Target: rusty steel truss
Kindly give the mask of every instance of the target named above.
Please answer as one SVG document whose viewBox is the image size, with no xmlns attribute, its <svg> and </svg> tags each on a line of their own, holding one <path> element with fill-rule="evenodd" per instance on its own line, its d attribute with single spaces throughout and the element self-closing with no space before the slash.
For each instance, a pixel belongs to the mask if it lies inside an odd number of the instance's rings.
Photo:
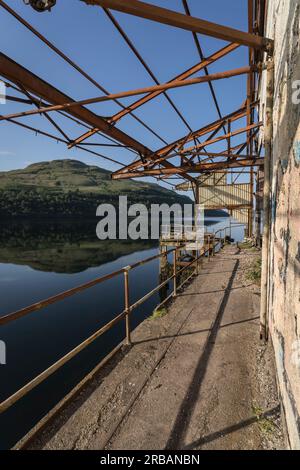
<svg viewBox="0 0 300 470">
<path fill-rule="evenodd" d="M 185 179 L 195 188 L 198 184 L 200 175 L 227 170 L 238 175 L 248 169 L 252 190 L 254 182 L 254 168 L 263 166 L 264 160 L 261 156 L 257 138 L 259 129 L 264 124 L 257 119 L 256 107 L 259 103 L 257 91 L 263 67 L 264 57 L 272 54 L 273 41 L 264 37 L 264 20 L 267 0 L 248 0 L 248 32 L 241 31 L 193 17 L 190 10 L 189 0 L 181 0 L 184 14 L 135 0 L 79 0 L 89 5 L 101 8 L 153 81 L 154 85 L 150 87 L 111 93 L 23 18 L 4 1 L 0 0 L 1 7 L 100 91 L 98 95 L 77 101 L 2 53 L 0 53 L 0 74 L 9 91 L 7 100 L 20 104 L 23 108 L 18 112 L 0 116 L 0 121 L 9 122 L 63 143 L 70 149 L 75 147 L 119 165 L 120 169 L 111 174 L 113 179 L 120 179 L 152 176 L 174 186 L 170 181 L 174 179 Z M 160 82 L 113 14 L 113 10 L 188 31 L 192 34 L 199 60 L 194 66 L 177 74 L 165 83 Z M 206 82 L 219 118 L 199 129 L 193 129 L 167 92 L 171 89 L 188 87 Z M 135 111 L 160 96 L 165 97 L 188 131 L 185 135 L 173 142 L 167 142 L 159 133 L 136 115 Z M 214 81 L 227 79 L 240 75 L 247 75 L 247 87 L 244 101 L 238 109 L 233 109 L 230 114 L 223 115 L 215 92 Z M 120 121 L 129 115 L 161 141 L 162 147 L 158 149 L 149 148 L 141 142 L 118 128 Z M 210 66 L 243 46 L 249 48 L 249 62 L 242 67 L 212 74 L 208 71 Z M 125 148 L 133 154 L 133 161 L 128 164 L 102 154 L 95 150 L 96 146 Z M 198 33 L 226 41 L 229 43 L 206 58 L 200 43 Z M 103 117 L 90 110 L 85 106 L 110 100 L 121 108 L 113 116 Z M 56 115 L 63 116 L 79 124 L 85 130 L 81 134 L 71 137 L 56 121 Z M 26 124 L 21 118 L 38 115 L 47 119 L 55 130 L 54 134 Z M 89 140 L 95 134 L 106 138 L 106 143 L 98 144 Z M 244 143 L 237 145 L 232 144 L 234 136 L 244 136 Z M 131 104 L 125 106 L 121 100 L 130 97 L 135 97 Z M 214 144 L 224 144 L 223 150 L 215 152 Z M 238 129 L 232 130 L 233 123 L 242 123 Z M 60 8 L 58 0 L 56 8 Z"/>
</svg>

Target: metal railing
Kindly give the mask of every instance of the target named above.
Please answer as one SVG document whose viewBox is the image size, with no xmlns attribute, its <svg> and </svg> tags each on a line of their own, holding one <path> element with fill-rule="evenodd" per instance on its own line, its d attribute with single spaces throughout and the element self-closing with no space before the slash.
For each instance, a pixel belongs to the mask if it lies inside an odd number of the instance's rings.
<svg viewBox="0 0 300 470">
<path fill-rule="evenodd" d="M 175 225 L 161 225 L 161 240 L 167 241 L 171 241 L 175 240 L 179 241 L 183 240 L 184 241 L 191 241 L 195 240 L 197 232 L 195 229 L 195 226 L 191 225 L 173 224 Z M 204 233 L 200 227 L 199 229 L 199 233 Z"/>
<path fill-rule="evenodd" d="M 126 326 L 126 338 L 127 344 L 131 344 L 130 314 L 152 296 L 170 282 L 173 281 L 173 290 L 156 308 L 160 307 L 173 297 L 176 297 L 177 291 L 183 287 L 199 270 L 199 260 L 207 255 L 210 259 L 211 252 L 214 255 L 217 246 L 224 243 L 226 238 L 226 231 L 229 227 L 216 231 L 212 238 L 208 237 L 208 249 L 204 248 L 200 255 L 198 256 L 185 266 L 178 270 L 178 251 L 184 249 L 184 245 L 174 248 L 140 261 L 136 263 L 76 287 L 4 316 L 0 317 L 0 326 L 5 325 L 25 316 L 38 311 L 50 305 L 116 277 L 122 275 L 124 276 L 124 310 L 69 352 L 25 385 L 12 395 L 0 403 L 0 414 L 8 409 L 33 389 L 40 384 L 64 365 L 89 345 L 125 318 Z M 129 272 L 136 268 L 162 257 L 166 257 L 173 252 L 173 274 L 167 279 L 134 303 L 130 305 L 129 286 Z M 179 275 L 194 265 L 194 271 L 179 285 L 177 284 Z M 217 234 L 225 230 L 224 237 L 217 238 Z"/>
<path fill-rule="evenodd" d="M 161 235 L 160 237 L 162 241 L 192 241 L 196 240 L 197 234 L 201 235 L 207 238 L 214 235 L 224 232 L 224 239 L 227 235 L 227 231 L 229 230 L 229 234 L 231 237 L 231 230 L 236 227 L 242 226 L 245 227 L 245 224 L 236 224 L 232 223 L 231 225 L 220 229 L 213 234 L 207 231 L 207 227 L 196 229 L 194 225 L 181 225 L 183 224 L 163 225 L 161 227 Z"/>
</svg>

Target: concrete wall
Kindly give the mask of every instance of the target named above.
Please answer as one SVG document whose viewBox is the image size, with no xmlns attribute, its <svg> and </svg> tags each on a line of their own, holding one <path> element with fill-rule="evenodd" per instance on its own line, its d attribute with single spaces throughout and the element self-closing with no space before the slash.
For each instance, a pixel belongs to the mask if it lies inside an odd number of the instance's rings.
<svg viewBox="0 0 300 470">
<path fill-rule="evenodd" d="M 279 385 L 291 447 L 300 450 L 300 123 L 300 104 L 292 104 L 293 81 L 300 80 L 300 0 L 269 0 L 266 31 L 266 35 L 274 39 L 275 43 L 274 61 L 275 65 L 274 122 L 274 131 L 272 171 L 272 193 L 270 265 L 269 292 L 269 316 L 271 337 L 274 346 Z M 265 77 L 264 76 L 261 89 L 262 102 L 260 114 L 264 115 Z"/>
</svg>

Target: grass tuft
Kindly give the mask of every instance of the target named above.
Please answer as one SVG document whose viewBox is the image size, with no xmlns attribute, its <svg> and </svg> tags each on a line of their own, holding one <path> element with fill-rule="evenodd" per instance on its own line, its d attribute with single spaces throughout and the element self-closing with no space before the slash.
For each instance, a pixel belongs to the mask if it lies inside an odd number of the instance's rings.
<svg viewBox="0 0 300 470">
<path fill-rule="evenodd" d="M 149 318 L 152 319 L 156 319 L 164 317 L 168 312 L 166 308 L 158 308 L 160 309 L 155 309 L 151 317 Z"/>
<path fill-rule="evenodd" d="M 246 274 L 246 278 L 251 281 L 257 283 L 258 285 L 261 279 L 261 271 L 262 263 L 261 258 L 257 258 L 252 264 Z"/>
<path fill-rule="evenodd" d="M 253 244 L 251 242 L 247 241 L 244 242 L 240 243 L 239 242 L 239 247 L 242 249 L 251 249 L 253 248 Z"/>
<path fill-rule="evenodd" d="M 257 419 L 260 431 L 264 434 L 270 434 L 275 431 L 276 426 L 272 419 L 264 417 L 264 412 L 260 407 L 253 403 L 252 408 L 253 413 Z"/>
</svg>

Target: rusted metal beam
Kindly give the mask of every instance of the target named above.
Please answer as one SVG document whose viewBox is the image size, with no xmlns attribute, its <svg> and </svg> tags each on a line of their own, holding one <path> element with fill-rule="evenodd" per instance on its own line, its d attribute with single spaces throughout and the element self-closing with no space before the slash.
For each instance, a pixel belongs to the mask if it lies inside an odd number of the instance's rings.
<svg viewBox="0 0 300 470">
<path fill-rule="evenodd" d="M 206 69 L 207 66 L 214 63 L 219 59 L 225 56 L 239 47 L 239 44 L 231 44 L 227 46 L 216 52 L 209 57 L 204 59 L 199 63 L 173 78 L 168 83 L 176 81 L 184 80 L 188 78 L 197 72 L 201 71 L 202 69 Z M 150 93 L 128 106 L 128 107 L 117 113 L 108 121 L 111 123 L 115 123 L 130 113 L 134 110 L 140 107 L 163 93 L 163 91 L 155 91 Z M 87 132 L 73 141 L 75 142 L 69 145 L 70 149 L 74 145 L 82 142 L 98 131 L 95 128 L 94 130 Z"/>
<path fill-rule="evenodd" d="M 61 143 L 67 144 L 68 142 L 67 140 L 63 139 L 60 137 L 41 130 L 34 127 L 30 126 L 18 121 L 11 119 L 10 118 L 7 122 L 11 123 L 18 126 L 31 131 L 35 133 L 37 135 L 42 135 L 49 138 Z M 0 116 L 1 118 L 1 114 Z"/>
<path fill-rule="evenodd" d="M 135 0 L 81 0 L 90 5 L 96 5 L 147 19 L 197 33 L 199 33 L 221 39 L 226 41 L 233 42 L 258 49 L 270 50 L 274 42 L 269 39 L 228 27 L 197 18 L 187 16 L 187 15 L 139 1 Z"/>
<path fill-rule="evenodd" d="M 59 106 L 68 103 L 75 103 L 72 99 L 48 83 L 14 61 L 2 53 L 0 53 L 0 75 L 17 84 L 21 83 L 27 90 L 41 97 L 49 102 Z M 136 150 L 143 155 L 152 154 L 151 150 L 122 131 L 112 126 L 102 118 L 91 111 L 79 105 L 74 108 L 65 110 L 71 115 L 94 127 L 98 128 L 103 132 L 119 142 Z M 40 114 L 40 108 L 34 112 Z"/>
<path fill-rule="evenodd" d="M 238 76 L 250 73 L 251 68 L 247 66 L 236 69 L 207 76 L 180 81 L 175 81 L 170 83 L 126 91 L 105 96 L 98 97 L 77 101 L 69 99 L 69 101 L 65 103 L 23 112 L 3 116 L 0 120 L 4 120 L 7 118 L 16 118 L 62 110 L 68 110 L 75 107 L 98 103 L 104 102 L 118 98 L 126 98 L 132 96 L 144 94 L 154 91 L 171 89 L 188 86 L 196 84 L 204 83 L 215 80 L 219 80 L 236 76 Z M 112 128 L 108 121 L 98 116 L 105 123 Z M 0 60 L 0 74 L 1 72 L 1 58 Z"/>
<path fill-rule="evenodd" d="M 12 120 L 8 120 L 8 122 L 25 129 L 33 132 L 37 135 L 41 135 L 49 138 L 54 140 L 59 143 L 68 144 L 68 141 L 65 140 L 59 137 L 31 126 L 25 124 L 21 122 L 14 120 L 10 119 Z M 118 165 L 122 167 L 126 166 L 124 164 L 113 159 L 109 157 L 80 146 L 76 147 L 81 150 L 103 159 L 111 162 Z"/>
<path fill-rule="evenodd" d="M 105 94 L 108 95 L 109 93 L 102 85 L 93 78 L 91 76 L 69 57 L 65 54 L 43 35 L 38 31 L 15 11 L 2 0 L 0 0 L 0 6 L 3 8 L 26 28 L 30 31 L 48 47 L 65 61 L 91 83 Z M 165 139 L 164 139 L 147 124 L 141 119 L 133 113 L 130 113 L 132 117 L 156 137 L 164 143 L 166 143 Z M 120 106 L 121 108 L 126 109 L 126 108 L 122 103 L 115 99 L 116 104 Z"/>
<path fill-rule="evenodd" d="M 69 139 L 64 140 L 55 135 L 50 134 L 39 129 L 31 126 L 26 125 L 16 120 L 10 119 L 7 121 L 9 122 L 38 134 L 48 137 L 58 142 L 63 143 L 68 145 Z M 113 159 L 98 152 L 94 152 L 89 149 L 76 145 L 77 148 L 81 150 L 116 164 L 121 167 L 125 167 L 124 164 Z M 118 143 L 114 140 L 102 133 L 100 133 L 101 136 L 111 142 L 113 144 L 97 144 L 103 146 L 116 146 L 128 149 L 128 151 L 132 152 L 138 155 L 138 152 L 128 147 Z M 57 112 L 66 118 L 85 128 L 89 128 L 89 126 L 82 122 L 63 112 Z M 20 88 L 14 86 L 8 82 L 4 82 L 8 88 L 9 87 L 27 96 L 28 96 L 28 92 L 26 92 Z M 39 103 L 41 106 L 45 106 L 48 104 L 43 101 L 39 99 Z M 34 103 L 30 100 L 23 100 L 25 101 L 31 104 Z"/>
<path fill-rule="evenodd" d="M 192 151 L 200 149 L 204 146 L 212 145 L 213 144 L 221 141 L 238 135 L 248 131 L 249 130 L 259 127 L 260 127 L 264 124 L 261 122 L 259 122 L 243 128 L 241 128 L 228 134 L 216 138 L 199 145 L 188 148 L 183 150 L 182 153 L 192 152 Z"/>
<path fill-rule="evenodd" d="M 185 136 L 162 148 L 158 150 L 154 154 L 150 156 L 149 160 L 154 163 L 159 161 L 163 161 L 166 156 L 175 148 L 192 140 L 193 140 L 194 136 L 202 136 L 212 132 L 210 138 L 221 129 L 224 123 L 230 119 L 232 123 L 233 122 L 242 118 L 247 115 L 247 108 L 245 103 L 243 107 L 227 115 L 221 120 L 219 119 L 197 130 L 188 136 L 189 137 Z M 134 162 L 115 172 L 115 175 L 123 173 L 129 172 L 143 166 L 143 162 L 137 161 L 139 162 Z M 251 107 L 254 106 L 258 103 L 252 103 Z"/>
<path fill-rule="evenodd" d="M 65 139 L 69 142 L 70 142 L 70 138 L 68 136 L 63 130 L 55 121 L 55 120 L 50 117 L 49 115 L 45 114 L 44 115 L 45 117 Z M 35 98 L 20 84 L 20 88 L 23 92 L 31 101 L 37 108 L 40 108 L 42 106 L 40 102 Z"/>
<path fill-rule="evenodd" d="M 222 119 L 222 115 L 218 101 L 213 84 L 210 81 L 209 84 L 208 84 L 212 98 L 217 111 L 217 113 L 220 119 Z M 197 33 L 193 32 L 192 33 L 193 37 L 196 48 L 200 57 L 203 62 L 204 59 L 204 55 Z M 192 16 L 190 10 L 187 0 L 182 0 L 183 7 L 187 16 L 191 17 Z M 206 66 L 204 69 L 205 75 L 209 75 L 208 67 Z M 225 134 L 226 132 L 225 126 L 222 126 Z"/>
<path fill-rule="evenodd" d="M 244 104 L 244 106 L 237 110 L 227 115 L 222 119 L 219 119 L 195 131 L 187 141 L 191 141 L 196 136 L 202 136 L 214 131 L 218 128 L 220 129 L 224 123 L 225 123 L 229 120 L 233 122 L 247 116 L 247 108 Z M 175 145 L 176 143 L 179 145 L 186 139 L 186 135 L 176 141 L 162 148 L 155 153 L 158 155 L 163 155 L 168 152 L 170 147 Z M 257 102 L 251 104 L 252 107 L 257 105 Z"/>
<path fill-rule="evenodd" d="M 24 88 L 50 102 L 69 101 L 70 103 L 70 98 L 35 75 L 1 53 L 0 56 L 0 73 L 13 82 L 17 84 L 22 83 Z M 82 120 L 89 125 L 101 124 L 104 133 L 109 135 L 118 141 L 136 150 L 143 155 L 153 155 L 152 151 L 121 131 L 108 125 L 103 119 L 85 108 L 81 107 L 74 110 L 67 110 L 71 115 Z M 110 158 L 88 149 L 77 146 L 79 148 L 87 152 L 123 166 L 124 165 Z M 14 119 L 7 119 L 8 121 L 39 133 L 43 135 L 51 135 L 44 132 L 13 120 Z M 169 169 L 175 168 L 172 164 L 168 162 L 162 163 Z M 185 178 L 194 183 L 194 178 L 187 174 Z M 64 143 L 68 142 L 54 136 L 55 139 Z M 0 115 L 0 120 L 3 118 Z"/>
<path fill-rule="evenodd" d="M 247 107 L 248 111 L 247 120 L 247 126 L 251 125 L 254 121 L 253 110 L 250 109 L 250 104 L 253 98 L 253 84 L 254 74 L 250 73 L 247 77 Z M 253 172 L 250 176 L 250 183 L 252 199 L 251 204 L 251 208 L 248 212 L 248 236 L 251 237 L 253 229 L 253 205 L 254 201 L 253 196 Z M 253 32 L 253 20 L 254 22 L 253 13 L 253 0 L 248 0 L 248 32 L 252 34 Z M 253 151 L 253 141 L 251 137 L 251 130 L 248 130 L 247 135 L 247 150 L 250 155 Z M 254 52 L 252 48 L 249 48 L 248 54 L 249 58 L 249 65 L 250 67 L 253 63 Z"/>
<path fill-rule="evenodd" d="M 98 128 L 94 128 L 89 130 L 77 138 L 72 141 L 68 146 L 69 150 L 70 149 L 77 145 L 82 143 L 89 138 L 98 133 L 99 129 Z"/>
<path fill-rule="evenodd" d="M 5 97 L 6 101 L 19 102 L 19 103 L 28 104 L 33 104 L 32 100 L 30 100 L 13 96 L 7 95 L 5 95 Z"/>
<path fill-rule="evenodd" d="M 269 271 L 271 224 L 271 196 L 272 192 L 271 167 L 273 151 L 273 116 L 274 94 L 274 63 L 273 59 L 269 59 L 267 66 L 267 82 L 266 105 L 265 118 L 264 141 L 265 148 L 264 171 L 263 207 L 264 220 L 263 235 L 262 258 L 261 285 L 260 325 L 260 334 L 262 340 L 268 341 L 268 335 L 269 324 L 268 311 L 269 275 Z"/>
<path fill-rule="evenodd" d="M 233 159 L 238 157 L 239 156 L 245 158 L 256 158 L 256 156 L 254 155 L 248 155 L 238 154 L 240 155 L 230 152 L 231 153 L 227 153 L 225 150 L 224 152 L 218 153 L 208 152 L 208 156 L 211 158 L 217 158 L 221 157 L 223 158 L 227 157 Z M 207 158 L 207 154 L 203 152 L 197 152 L 197 156 L 206 156 Z M 202 159 L 201 164 L 203 161 Z"/>
<path fill-rule="evenodd" d="M 110 11 L 104 8 L 104 11 L 112 23 L 121 35 L 124 40 L 128 46 L 142 65 L 149 75 L 158 86 L 160 82 L 150 67 L 135 46 L 123 29 L 120 24 L 113 15 Z M 193 131 L 191 127 L 181 112 L 178 107 L 165 91 L 163 93 L 166 99 L 175 112 L 189 131 Z"/>
<path fill-rule="evenodd" d="M 232 168 L 240 168 L 245 167 L 260 166 L 264 165 L 264 158 L 255 158 L 254 159 L 252 155 L 251 158 L 241 159 L 235 159 L 231 161 L 218 162 L 212 163 L 202 163 L 198 164 L 181 166 L 182 167 L 166 168 L 152 169 L 127 173 L 112 173 L 112 179 L 120 179 L 135 178 L 147 176 L 163 175 L 167 175 L 193 173 L 198 173 L 223 169 Z"/>
<path fill-rule="evenodd" d="M 239 47 L 239 44 L 230 44 L 210 56 L 194 66 L 190 68 L 181 74 L 176 76 L 167 83 L 186 80 L 189 77 L 203 69 L 207 67 L 207 65 L 213 64 L 215 62 L 219 59 L 225 56 Z M 162 94 L 162 91 L 154 91 L 146 96 L 127 107 L 127 109 L 119 112 L 112 117 L 111 122 L 116 122 L 131 111 L 141 106 L 156 97 Z"/>
<path fill-rule="evenodd" d="M 214 153 L 209 151 L 207 152 L 202 152 L 198 151 L 193 154 L 196 156 L 203 156 L 208 157 L 198 162 L 202 163 L 209 160 L 213 162 L 213 159 L 217 157 L 228 157 L 236 158 L 246 146 L 246 144 L 241 144 L 231 148 L 230 156 L 229 154 L 224 152 Z M 165 155 L 157 160 L 148 162 L 143 164 L 144 169 L 148 168 L 153 168 L 164 161 L 164 160 L 173 158 L 179 155 L 184 158 L 187 162 L 191 164 L 191 160 L 187 159 L 184 154 L 176 152 L 169 155 Z M 210 137 L 214 135 L 216 131 L 214 131 L 208 139 L 204 143 L 210 139 Z M 239 152 L 235 153 L 232 152 L 237 149 L 239 149 Z M 186 154 L 189 155 L 189 153 Z"/>
</svg>

